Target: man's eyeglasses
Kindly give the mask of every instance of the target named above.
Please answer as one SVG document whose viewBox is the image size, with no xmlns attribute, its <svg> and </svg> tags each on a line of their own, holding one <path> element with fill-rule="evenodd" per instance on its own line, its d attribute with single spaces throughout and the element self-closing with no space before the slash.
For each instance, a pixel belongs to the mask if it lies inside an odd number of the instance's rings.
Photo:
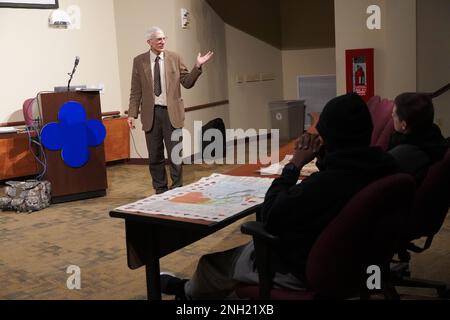
<svg viewBox="0 0 450 320">
<path fill-rule="evenodd" d="M 167 41 L 168 39 L 168 37 L 162 37 L 158 38 L 154 38 L 152 39 L 158 42 Z"/>
</svg>

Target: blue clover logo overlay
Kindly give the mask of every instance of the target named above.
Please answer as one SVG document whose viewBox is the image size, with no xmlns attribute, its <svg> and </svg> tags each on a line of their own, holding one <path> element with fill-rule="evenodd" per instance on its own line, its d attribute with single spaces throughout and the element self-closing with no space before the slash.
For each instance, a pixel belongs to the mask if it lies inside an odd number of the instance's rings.
<svg viewBox="0 0 450 320">
<path fill-rule="evenodd" d="M 64 104 L 60 109 L 58 115 L 59 123 L 55 122 L 45 125 L 41 132 L 42 143 L 48 149 L 52 151 L 57 151 L 61 150 L 61 156 L 64 163 L 73 168 L 79 168 L 85 165 L 89 159 L 89 147 L 95 147 L 101 144 L 105 140 L 106 134 L 106 130 L 102 122 L 98 120 L 87 120 L 85 108 L 79 103 L 70 101 Z"/>
</svg>

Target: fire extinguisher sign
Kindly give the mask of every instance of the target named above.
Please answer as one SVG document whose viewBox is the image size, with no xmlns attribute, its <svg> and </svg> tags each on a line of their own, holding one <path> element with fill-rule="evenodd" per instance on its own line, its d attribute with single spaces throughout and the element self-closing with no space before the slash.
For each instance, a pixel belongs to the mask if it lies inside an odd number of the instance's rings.
<svg viewBox="0 0 450 320">
<path fill-rule="evenodd" d="M 369 48 L 367 49 L 358 49 L 346 50 L 346 76 L 347 92 L 354 92 L 361 96 L 366 102 L 374 95 L 374 48 Z"/>
</svg>

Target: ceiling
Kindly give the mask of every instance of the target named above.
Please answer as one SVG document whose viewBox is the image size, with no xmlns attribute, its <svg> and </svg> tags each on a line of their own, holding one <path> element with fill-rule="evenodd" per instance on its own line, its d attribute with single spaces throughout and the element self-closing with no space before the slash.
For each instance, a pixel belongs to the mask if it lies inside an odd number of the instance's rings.
<svg viewBox="0 0 450 320">
<path fill-rule="evenodd" d="M 207 2 L 226 23 L 274 46 L 281 49 L 302 49 L 335 47 L 334 13 L 334 0 L 218 0 L 206 0 Z"/>
</svg>

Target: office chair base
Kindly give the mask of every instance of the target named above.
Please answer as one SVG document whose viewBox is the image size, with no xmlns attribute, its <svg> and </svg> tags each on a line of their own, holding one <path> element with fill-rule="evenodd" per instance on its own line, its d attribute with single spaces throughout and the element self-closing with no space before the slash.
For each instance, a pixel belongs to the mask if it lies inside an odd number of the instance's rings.
<svg viewBox="0 0 450 320">
<path fill-rule="evenodd" d="M 445 283 L 435 281 L 419 279 L 411 278 L 401 278 L 403 279 L 398 279 L 395 283 L 396 286 L 414 287 L 423 288 L 427 288 L 436 289 L 439 298 L 449 298 L 450 294 L 450 291 Z"/>
<path fill-rule="evenodd" d="M 391 264 L 390 271 L 391 273 L 391 277 L 395 279 L 399 279 L 400 280 L 404 278 L 408 278 L 412 275 L 411 274 L 408 262 L 396 261 L 392 263 Z"/>
<path fill-rule="evenodd" d="M 450 299 L 450 289 L 446 288 L 448 289 L 441 291 L 438 290 L 438 294 L 439 298 L 446 299 Z"/>
</svg>

